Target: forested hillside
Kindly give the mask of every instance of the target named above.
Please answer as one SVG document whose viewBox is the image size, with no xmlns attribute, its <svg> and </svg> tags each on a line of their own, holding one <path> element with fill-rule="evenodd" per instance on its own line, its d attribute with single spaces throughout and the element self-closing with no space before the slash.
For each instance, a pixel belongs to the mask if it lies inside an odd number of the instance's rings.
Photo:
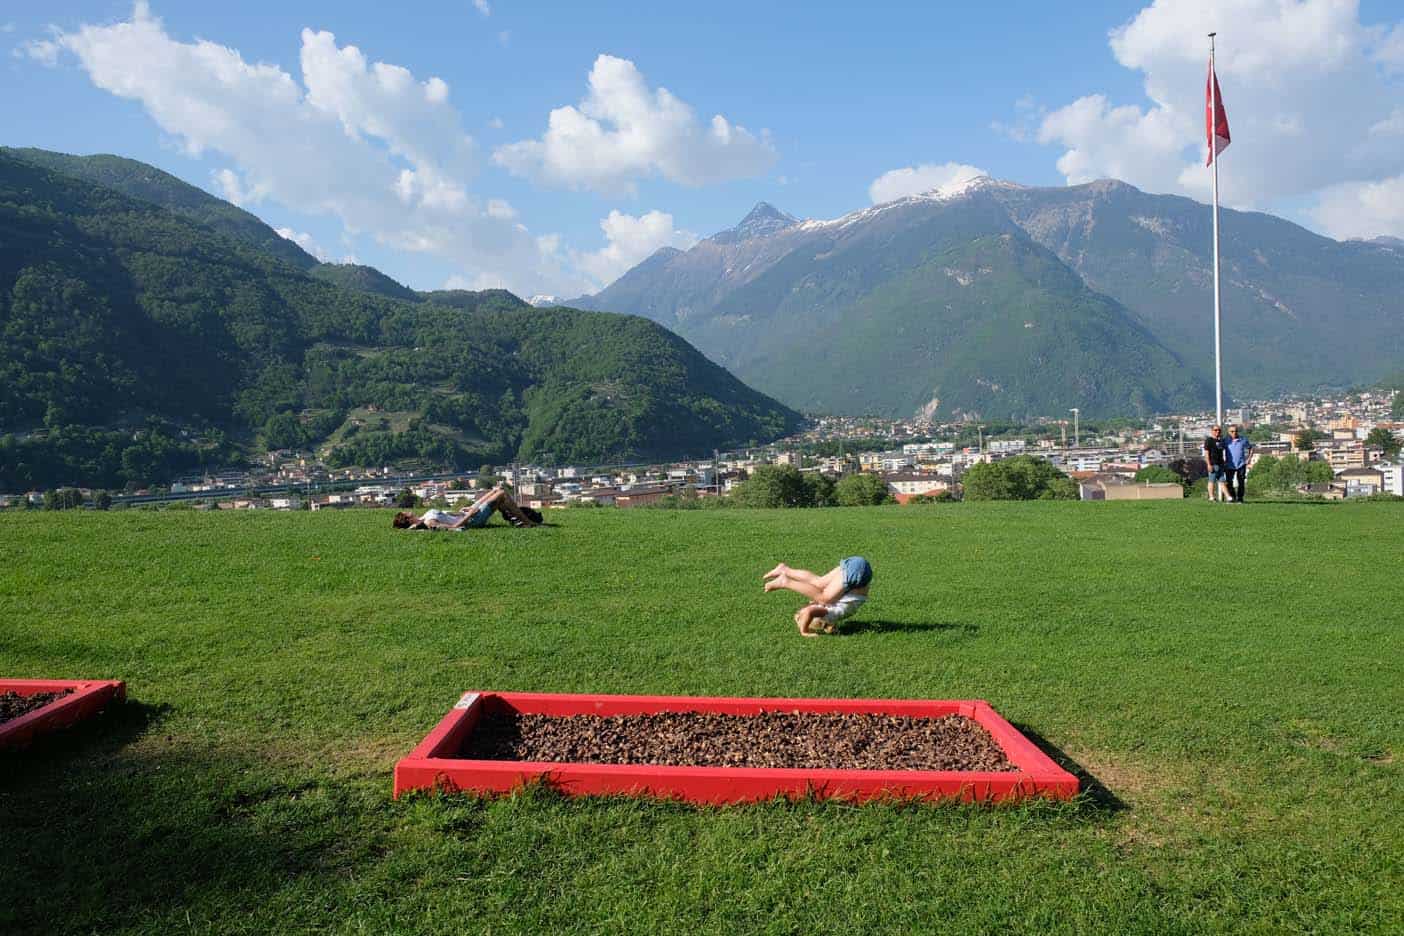
<svg viewBox="0 0 1404 936">
<path fill-rule="evenodd" d="M 226 234 L 182 212 L 0 152 L 0 490 L 63 482 L 102 485 L 156 481 L 195 465 L 229 458 L 238 444 L 319 449 L 334 464 L 376 465 L 415 457 L 462 466 L 550 452 L 558 459 L 661 458 L 774 438 L 797 426 L 798 415 L 746 387 L 671 333 L 644 319 L 564 309 L 537 310 L 506 292 L 423 294 L 413 303 L 330 283 L 263 249 L 261 236 Z"/>
<path fill-rule="evenodd" d="M 234 240 L 259 248 L 300 269 L 307 270 L 317 264 L 317 260 L 296 244 L 280 235 L 254 215 L 148 164 L 114 155 L 78 156 L 31 148 L 15 149 L 0 147 L 0 153 L 111 189 L 139 200 L 156 204 Z"/>
</svg>

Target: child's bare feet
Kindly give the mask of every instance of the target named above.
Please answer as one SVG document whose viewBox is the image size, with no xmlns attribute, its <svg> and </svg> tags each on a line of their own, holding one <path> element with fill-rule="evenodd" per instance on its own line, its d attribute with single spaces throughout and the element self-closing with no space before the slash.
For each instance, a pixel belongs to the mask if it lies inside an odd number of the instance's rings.
<svg viewBox="0 0 1404 936">
<path fill-rule="evenodd" d="M 766 582 L 763 588 L 764 593 L 784 588 L 787 580 L 783 572 L 776 577 Z"/>
<path fill-rule="evenodd" d="M 789 571 L 789 567 L 785 563 L 781 562 L 763 576 L 763 579 L 768 580 L 781 575 Z"/>
</svg>

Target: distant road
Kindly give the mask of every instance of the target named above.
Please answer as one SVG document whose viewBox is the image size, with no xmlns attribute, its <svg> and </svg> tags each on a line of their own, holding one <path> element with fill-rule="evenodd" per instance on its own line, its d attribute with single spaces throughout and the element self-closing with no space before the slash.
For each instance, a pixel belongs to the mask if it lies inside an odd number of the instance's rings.
<svg viewBox="0 0 1404 936">
<path fill-rule="evenodd" d="M 297 484 L 266 485 L 242 488 L 226 488 L 213 491 L 194 491 L 174 493 L 137 495 L 113 495 L 112 506 L 122 506 L 194 500 L 218 500 L 243 497 L 295 493 L 310 495 L 327 492 L 349 490 L 366 485 L 389 486 L 401 488 L 421 482 L 475 477 L 478 473 L 471 471 L 397 477 L 377 477 Z"/>
</svg>

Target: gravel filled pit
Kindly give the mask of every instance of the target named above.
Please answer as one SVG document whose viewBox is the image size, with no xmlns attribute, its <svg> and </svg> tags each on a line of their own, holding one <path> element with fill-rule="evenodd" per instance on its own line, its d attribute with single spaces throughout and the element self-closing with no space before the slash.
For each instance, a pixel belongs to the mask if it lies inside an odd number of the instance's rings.
<svg viewBox="0 0 1404 936">
<path fill-rule="evenodd" d="M 71 689 L 62 691 L 21 695 L 17 693 L 8 691 L 0 693 L 0 724 L 19 718 L 58 699 L 71 693 Z"/>
<path fill-rule="evenodd" d="M 974 720 L 957 715 L 929 718 L 871 714 L 770 711 L 752 716 L 694 712 L 674 712 L 604 717 L 589 715 L 565 717 L 513 713 L 485 714 L 465 746 L 464 756 L 479 759 L 598 764 L 774 768 L 1011 772 L 1017 770 L 985 728 Z"/>
</svg>

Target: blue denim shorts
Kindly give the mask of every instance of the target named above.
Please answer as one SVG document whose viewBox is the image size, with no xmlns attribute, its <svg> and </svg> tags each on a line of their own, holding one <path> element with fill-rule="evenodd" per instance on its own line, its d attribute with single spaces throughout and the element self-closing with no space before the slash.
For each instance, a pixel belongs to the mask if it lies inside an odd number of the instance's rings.
<svg viewBox="0 0 1404 936">
<path fill-rule="evenodd" d="M 1208 476 L 1209 480 L 1216 482 L 1223 481 L 1225 478 L 1225 470 L 1220 467 L 1216 467 L 1209 471 Z"/>
<path fill-rule="evenodd" d="M 479 528 L 486 525 L 495 509 L 495 504 L 491 503 L 486 503 L 481 506 L 471 514 L 470 518 L 466 524 L 467 528 Z"/>
<path fill-rule="evenodd" d="M 872 568 L 865 558 L 857 556 L 853 556 L 841 560 L 840 565 L 843 572 L 845 591 L 866 586 L 871 582 L 873 575 Z"/>
</svg>

